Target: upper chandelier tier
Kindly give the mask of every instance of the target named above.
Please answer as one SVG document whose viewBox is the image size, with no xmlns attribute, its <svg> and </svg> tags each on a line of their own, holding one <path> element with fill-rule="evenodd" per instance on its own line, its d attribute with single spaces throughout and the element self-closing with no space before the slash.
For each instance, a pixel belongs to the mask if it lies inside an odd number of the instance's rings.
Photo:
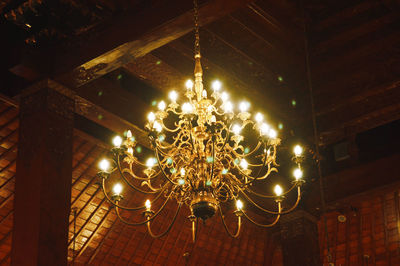
<svg viewBox="0 0 400 266">
<path fill-rule="evenodd" d="M 282 214 L 290 212 L 298 205 L 300 198 L 300 188 L 302 184 L 302 147 L 295 146 L 293 160 L 297 164 L 292 187 L 284 193 L 279 184 L 274 187 L 275 195 L 267 195 L 251 189 L 256 183 L 265 181 L 272 172 L 277 172 L 277 147 L 280 143 L 277 133 L 265 120 L 261 112 L 253 115 L 249 112 L 250 104 L 244 101 L 239 104 L 237 113 L 226 92 L 221 92 L 222 84 L 218 81 L 212 82 L 212 90 L 205 90 L 203 83 L 203 72 L 201 67 L 197 15 L 197 5 L 195 1 L 195 59 L 194 82 L 190 79 L 186 83 L 186 89 L 182 97 L 175 91 L 169 92 L 169 101 L 158 101 L 158 110 L 149 113 L 146 127 L 154 156 L 147 159 L 145 163 L 140 162 L 135 151 L 136 141 L 129 130 L 124 140 L 118 136 L 114 138 L 113 161 L 105 159 L 100 162 L 103 191 L 108 200 L 115 206 L 117 215 L 124 223 L 132 225 L 146 225 L 150 234 L 154 237 L 161 237 L 170 230 L 183 204 L 188 206 L 191 213 L 189 219 L 192 223 L 193 241 L 196 235 L 196 222 L 199 218 L 205 220 L 219 212 L 226 230 L 233 237 L 237 237 L 240 231 L 242 215 L 259 226 L 267 227 L 275 225 Z M 133 207 L 123 205 L 122 188 L 121 183 L 115 183 L 112 196 L 106 186 L 106 180 L 111 176 L 116 176 L 111 179 L 119 178 L 134 191 L 152 195 L 152 199 L 147 199 L 142 206 Z M 151 231 L 150 222 L 157 217 L 171 199 L 177 203 L 176 214 L 165 232 L 156 235 Z M 261 224 L 250 218 L 244 210 L 241 197 L 260 210 L 276 216 L 271 224 Z M 227 228 L 221 206 L 236 200 L 236 208 L 234 212 L 238 220 L 237 232 L 231 233 Z M 145 219 L 141 222 L 128 222 L 120 214 L 120 209 L 131 211 L 144 210 Z M 297 199 L 292 208 L 283 209 L 281 203 L 285 195 L 297 187 Z M 269 210 L 254 202 L 253 197 L 274 202 L 277 209 Z M 158 210 L 154 213 L 150 203 L 163 199 Z"/>
</svg>

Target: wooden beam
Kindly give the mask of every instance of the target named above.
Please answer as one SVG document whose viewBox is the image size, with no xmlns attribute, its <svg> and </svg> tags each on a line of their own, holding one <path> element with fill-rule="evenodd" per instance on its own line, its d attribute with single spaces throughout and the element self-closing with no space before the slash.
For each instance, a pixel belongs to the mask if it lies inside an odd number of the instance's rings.
<svg viewBox="0 0 400 266">
<path fill-rule="evenodd" d="M 78 87 L 88 82 L 106 74 L 126 64 L 134 59 L 142 56 L 157 48 L 162 46 L 184 35 L 193 29 L 192 1 L 176 0 L 172 3 L 169 1 L 157 1 L 132 16 L 132 12 L 121 15 L 119 19 L 113 21 L 100 33 L 89 40 L 85 40 L 81 47 L 63 55 L 57 50 L 55 56 L 55 61 L 60 63 L 64 68 L 57 71 L 60 73 L 67 73 L 60 76 L 56 80 L 70 87 Z M 252 0 L 217 0 L 206 2 L 199 10 L 200 24 L 204 25 L 222 17 L 245 5 Z"/>
</svg>

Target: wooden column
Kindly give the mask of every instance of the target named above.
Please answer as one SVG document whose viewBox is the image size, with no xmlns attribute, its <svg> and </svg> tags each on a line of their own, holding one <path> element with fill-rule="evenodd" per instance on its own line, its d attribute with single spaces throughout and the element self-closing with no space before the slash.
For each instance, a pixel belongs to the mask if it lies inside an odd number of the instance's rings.
<svg viewBox="0 0 400 266">
<path fill-rule="evenodd" d="M 15 185 L 14 220 L 12 250 L 11 260 L 13 265 L 67 265 L 68 218 L 70 211 L 70 204 L 72 173 L 72 155 L 74 104 L 74 96 L 72 92 L 51 80 L 44 80 L 29 88 L 20 97 L 19 134 L 16 181 Z"/>
<path fill-rule="evenodd" d="M 302 210 L 297 211 L 289 214 L 282 217 L 280 227 L 283 258 L 284 266 L 320 266 L 321 264 L 319 249 L 317 219 L 308 213 Z"/>
</svg>

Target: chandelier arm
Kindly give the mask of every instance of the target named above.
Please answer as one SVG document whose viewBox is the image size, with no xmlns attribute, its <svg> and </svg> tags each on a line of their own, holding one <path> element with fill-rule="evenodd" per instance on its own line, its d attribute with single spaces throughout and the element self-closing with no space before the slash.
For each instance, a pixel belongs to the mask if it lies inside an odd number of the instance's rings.
<svg viewBox="0 0 400 266">
<path fill-rule="evenodd" d="M 159 171 L 156 173 L 151 177 L 144 178 L 144 177 L 137 176 L 130 167 L 130 169 L 125 168 L 123 169 L 122 170 L 123 173 L 125 173 L 129 174 L 134 178 L 138 180 L 147 181 L 149 181 L 158 177 L 158 175 L 162 172 L 160 171 Z"/>
<path fill-rule="evenodd" d="M 260 147 L 262 143 L 260 142 L 258 142 L 255 148 L 250 152 L 246 154 L 243 154 L 241 157 L 243 158 L 253 155 Z"/>
<path fill-rule="evenodd" d="M 212 148 L 212 158 L 213 158 L 211 170 L 211 174 L 210 179 L 212 179 L 214 174 L 215 157 L 215 142 L 213 139 Z"/>
<path fill-rule="evenodd" d="M 264 195 L 256 192 L 252 190 L 248 187 L 244 188 L 249 192 L 259 197 L 264 198 L 276 198 L 276 196 L 272 195 Z M 297 185 L 298 184 L 294 183 L 291 188 L 281 195 L 282 196 L 284 196 L 290 193 Z"/>
<path fill-rule="evenodd" d="M 194 244 L 195 242 L 197 237 L 198 229 L 198 219 L 197 217 L 193 219 L 192 222 L 192 238 Z"/>
<path fill-rule="evenodd" d="M 242 185 L 244 186 L 242 187 L 247 186 L 253 183 L 257 180 L 260 180 L 269 175 L 271 172 L 272 171 L 270 167 L 270 164 L 268 164 L 268 169 L 266 175 L 264 175 L 264 176 L 260 178 L 260 176 L 262 169 L 266 166 L 267 158 L 268 156 L 266 152 L 264 159 L 264 161 L 262 166 L 259 170 L 255 178 L 252 180 Z"/>
<path fill-rule="evenodd" d="M 108 201 L 115 207 L 117 207 L 121 209 L 130 211 L 144 209 L 145 207 L 146 206 L 130 207 L 122 206 L 117 203 L 114 203 L 114 201 L 106 192 L 105 183 L 105 179 L 103 179 L 102 182 L 102 189 L 103 193 Z M 159 193 L 153 200 L 155 202 L 158 200 L 163 193 L 169 183 L 167 183 Z"/>
<path fill-rule="evenodd" d="M 164 169 L 161 164 L 159 159 L 158 148 L 156 147 L 154 151 L 156 156 L 158 165 L 161 170 L 161 171 L 166 179 L 171 183 L 175 185 L 177 185 L 177 183 L 173 182 L 173 180 L 168 177 L 169 176 L 165 173 Z"/>
<path fill-rule="evenodd" d="M 133 189 L 144 194 L 154 194 L 161 190 L 161 188 L 155 191 L 146 191 L 139 188 L 132 184 L 125 176 L 121 169 L 120 164 L 119 155 L 117 158 L 117 168 L 121 176 L 125 182 L 126 183 Z"/>
<path fill-rule="evenodd" d="M 264 212 L 277 215 L 281 214 L 280 211 L 276 212 L 277 211 L 271 211 L 264 208 L 259 205 L 253 200 L 240 188 L 238 188 L 239 190 L 250 202 L 251 203 L 260 210 Z"/>
<path fill-rule="evenodd" d="M 227 135 L 224 142 L 223 146 L 221 147 L 219 151 L 221 152 L 225 147 L 230 137 L 230 129 L 231 125 L 230 123 L 229 127 L 226 127 Z"/>
<path fill-rule="evenodd" d="M 223 216 L 222 210 L 219 204 L 219 211 L 221 219 L 225 229 L 229 236 L 233 238 L 237 238 L 239 236 L 241 229 L 241 225 L 242 223 L 240 214 L 236 216 L 239 218 L 238 219 L 238 223 L 236 232 L 233 235 L 229 230 L 229 229 L 226 224 L 225 220 Z"/>
<path fill-rule="evenodd" d="M 269 224 L 262 224 L 257 222 L 251 218 L 243 211 L 242 212 L 243 214 L 246 218 L 247 219 L 252 223 L 258 226 L 266 228 L 274 226 L 279 220 L 281 215 L 279 214 L 278 214 L 273 222 Z M 281 204 L 279 203 L 278 203 L 279 205 Z"/>
<path fill-rule="evenodd" d="M 150 224 L 150 220 L 148 220 L 147 224 L 147 228 L 148 232 L 149 233 L 151 237 L 156 238 L 160 238 L 167 234 L 171 229 L 174 224 L 179 213 L 182 205 L 182 203 L 179 203 L 178 207 L 174 216 L 173 219 L 168 227 L 164 232 L 157 235 L 152 232 Z M 146 218 L 149 219 L 151 218 L 149 217 Z"/>
<path fill-rule="evenodd" d="M 159 210 L 153 215 L 147 219 L 141 222 L 136 223 L 130 222 L 126 220 L 120 215 L 119 209 L 116 205 L 115 207 L 117 216 L 121 222 L 125 223 L 124 224 L 136 226 L 143 225 L 155 219 L 160 213 L 164 208 L 169 200 L 171 196 L 171 194 L 170 194 L 165 201 Z"/>
<path fill-rule="evenodd" d="M 161 120 L 163 128 L 168 132 L 174 133 L 178 131 L 180 128 L 178 125 L 175 129 L 171 129 L 166 126 L 165 125 L 162 120 Z"/>
<path fill-rule="evenodd" d="M 297 186 L 298 188 L 297 190 L 298 194 L 297 199 L 295 203 L 290 209 L 283 211 L 281 211 L 281 214 L 286 214 L 294 210 L 298 205 L 300 201 L 301 197 L 301 190 L 299 185 Z"/>
</svg>

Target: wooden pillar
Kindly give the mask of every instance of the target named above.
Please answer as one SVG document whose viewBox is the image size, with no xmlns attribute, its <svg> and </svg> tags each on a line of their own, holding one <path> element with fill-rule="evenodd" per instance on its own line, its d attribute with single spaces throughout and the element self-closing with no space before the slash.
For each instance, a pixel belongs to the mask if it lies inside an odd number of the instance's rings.
<svg viewBox="0 0 400 266">
<path fill-rule="evenodd" d="M 282 217 L 280 225 L 281 238 L 282 250 L 284 266 L 320 266 L 321 264 L 319 249 L 317 219 L 308 213 L 302 210 L 297 211 L 289 214 Z"/>
<path fill-rule="evenodd" d="M 74 104 L 74 96 L 72 92 L 51 80 L 44 80 L 24 91 L 20 98 L 19 133 L 16 182 L 15 187 L 14 218 L 13 236 L 11 260 L 13 265 L 67 265 L 68 218 L 70 211 L 70 204 L 72 173 L 72 155 Z"/>
</svg>

